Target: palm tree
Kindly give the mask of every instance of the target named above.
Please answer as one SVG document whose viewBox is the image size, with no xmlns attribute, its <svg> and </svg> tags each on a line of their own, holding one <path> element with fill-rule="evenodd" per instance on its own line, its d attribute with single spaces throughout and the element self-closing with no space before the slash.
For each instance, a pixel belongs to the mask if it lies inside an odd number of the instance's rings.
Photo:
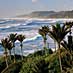
<svg viewBox="0 0 73 73">
<path fill-rule="evenodd" d="M 62 43 L 61 41 L 61 44 L 65 49 L 71 53 L 71 51 L 73 47 L 73 41 L 71 46 L 68 42 L 67 43 L 64 39 Z"/>
<path fill-rule="evenodd" d="M 70 28 L 70 36 L 71 34 L 71 27 L 73 26 L 73 22 L 65 22 L 67 23 L 63 23 L 69 28 Z"/>
<path fill-rule="evenodd" d="M 44 26 L 40 29 L 39 30 L 39 34 L 43 37 L 44 43 L 44 50 L 46 47 L 46 43 L 47 37 L 46 37 L 48 33 L 48 26 Z M 45 52 L 46 54 L 46 51 Z"/>
<path fill-rule="evenodd" d="M 22 43 L 25 38 L 25 36 L 21 34 L 17 36 L 17 40 L 20 41 L 21 45 L 20 43 L 21 49 L 22 55 L 21 56 L 23 61 L 23 49 L 22 51 L 23 44 Z"/>
<path fill-rule="evenodd" d="M 72 57 L 73 45 L 73 41 L 72 44 L 67 43 L 64 39 L 62 43 L 61 41 L 61 44 L 67 51 L 70 55 L 71 61 L 72 64 Z"/>
<path fill-rule="evenodd" d="M 16 40 L 17 33 L 15 34 L 12 33 L 8 36 L 10 41 L 12 41 L 13 45 L 14 57 L 14 64 L 16 62 L 15 57 L 15 42 L 17 39 Z"/>
<path fill-rule="evenodd" d="M 7 49 L 9 50 L 10 60 L 11 62 L 11 50 L 13 47 L 13 43 L 9 40 L 8 44 L 6 45 L 8 45 Z"/>
<path fill-rule="evenodd" d="M 73 25 L 73 22 L 67 22 L 63 24 L 67 25 L 66 26 L 70 28 L 70 32 L 68 36 L 68 44 L 67 44 L 64 42 L 65 45 L 68 45 L 68 47 L 70 51 L 71 55 L 72 54 L 73 42 L 71 32 L 72 34 L 71 29 Z"/>
<path fill-rule="evenodd" d="M 59 51 L 58 50 L 59 56 L 60 67 L 61 73 L 62 73 L 62 69 L 61 60 L 60 48 L 60 44 L 61 42 L 64 38 L 67 33 L 70 32 L 70 28 L 66 27 L 63 23 L 62 27 L 61 25 L 57 23 L 56 25 L 52 25 L 52 31 L 49 27 L 49 36 L 55 40 L 57 42 Z"/>
<path fill-rule="evenodd" d="M 5 59 L 7 68 L 8 68 L 8 64 L 7 55 L 8 55 L 7 50 L 8 45 L 7 45 L 9 41 L 8 40 L 6 37 L 5 39 L 3 39 L 1 40 L 1 44 L 4 48 L 5 53 L 4 51 L 5 57 Z"/>
</svg>

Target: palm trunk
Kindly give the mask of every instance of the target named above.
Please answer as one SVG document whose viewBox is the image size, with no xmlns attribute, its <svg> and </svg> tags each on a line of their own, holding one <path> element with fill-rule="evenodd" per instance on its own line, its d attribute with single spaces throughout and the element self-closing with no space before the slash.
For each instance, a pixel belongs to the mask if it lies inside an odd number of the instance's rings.
<svg viewBox="0 0 73 73">
<path fill-rule="evenodd" d="M 15 47 L 13 48 L 14 54 L 14 64 L 16 62 L 15 57 Z"/>
<path fill-rule="evenodd" d="M 44 47 L 46 47 L 46 40 L 44 38 Z"/>
<path fill-rule="evenodd" d="M 22 45 L 23 47 L 22 43 L 22 41 L 20 47 L 21 45 L 21 52 L 22 54 L 21 57 L 23 61 L 23 54 Z"/>
<path fill-rule="evenodd" d="M 9 50 L 10 60 L 11 62 L 11 50 Z"/>
<path fill-rule="evenodd" d="M 72 52 L 72 48 L 70 48 L 71 56 L 71 62 L 73 66 L 73 61 Z M 72 31 L 71 33 L 71 27 L 70 30 L 70 37 L 71 35 Z M 73 41 L 72 42 L 73 44 Z M 71 46 L 72 46 L 72 45 L 71 44 Z"/>
<path fill-rule="evenodd" d="M 71 49 L 70 54 L 71 62 L 72 66 L 73 64 L 72 61 L 73 63 L 72 51 Z"/>
<path fill-rule="evenodd" d="M 54 40 L 55 49 L 55 53 L 56 51 L 56 42 Z"/>
<path fill-rule="evenodd" d="M 61 58 L 60 47 L 60 42 L 58 45 L 59 52 L 58 50 L 59 56 L 59 57 L 60 69 L 61 73 L 62 73 L 62 67 Z"/>
<path fill-rule="evenodd" d="M 70 32 L 68 38 L 68 43 L 70 50 L 69 48 L 70 54 L 71 62 L 72 64 L 72 42 L 73 44 L 71 32 L 71 28 L 70 27 Z"/>
<path fill-rule="evenodd" d="M 44 45 L 45 55 L 47 55 L 46 43 L 46 40 L 44 38 Z"/>
<path fill-rule="evenodd" d="M 71 63 L 72 66 L 73 64 L 72 61 L 73 63 L 72 51 L 71 49 L 70 53 Z"/>
<path fill-rule="evenodd" d="M 71 56 L 70 55 L 71 59 L 71 64 L 73 59 L 72 54 L 72 47 L 71 49 L 72 44 L 71 42 L 70 46 L 70 50 Z M 71 37 L 71 32 L 72 34 L 71 29 L 70 27 L 70 33 L 69 33 Z"/>
<path fill-rule="evenodd" d="M 7 50 L 5 48 L 5 59 L 7 68 L 8 68 L 8 64 L 7 55 Z"/>
<path fill-rule="evenodd" d="M 44 41 L 43 39 L 44 44 L 42 52 L 42 56 L 44 54 L 45 46 L 46 46 L 45 39 L 43 37 Z"/>
<path fill-rule="evenodd" d="M 70 27 L 70 33 L 69 33 L 71 37 L 71 32 L 72 34 L 71 29 Z"/>
<path fill-rule="evenodd" d="M 73 62 L 72 52 L 68 50 L 66 51 L 70 54 L 71 64 L 72 65 L 73 65 L 72 61 Z"/>
<path fill-rule="evenodd" d="M 15 45 L 13 43 L 14 47 L 13 49 L 14 53 L 14 64 L 16 62 L 15 57 Z"/>
</svg>

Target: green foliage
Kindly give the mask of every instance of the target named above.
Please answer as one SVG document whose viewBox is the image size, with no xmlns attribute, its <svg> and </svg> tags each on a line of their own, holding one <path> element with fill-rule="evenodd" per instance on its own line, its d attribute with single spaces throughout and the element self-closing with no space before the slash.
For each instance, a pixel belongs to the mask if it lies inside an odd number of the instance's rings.
<svg viewBox="0 0 73 73">
<path fill-rule="evenodd" d="M 48 69 L 49 62 L 47 62 L 43 59 L 38 61 L 37 62 L 32 69 L 33 71 L 33 73 L 48 73 L 49 69 L 49 67 Z"/>
<path fill-rule="evenodd" d="M 17 40 L 20 41 L 21 44 L 20 44 L 22 56 L 21 57 L 23 61 L 23 48 L 22 50 L 23 44 L 22 43 L 25 38 L 25 36 L 21 34 L 17 36 Z"/>
<path fill-rule="evenodd" d="M 42 51 L 44 52 L 44 50 L 41 50 L 43 51 L 39 50 L 41 51 L 38 51 L 32 54 L 30 54 L 26 57 L 34 57 L 38 56 L 43 56 L 45 54 L 42 55 Z"/>
<path fill-rule="evenodd" d="M 61 44 L 65 49 L 71 53 L 72 50 L 73 52 L 73 40 L 71 44 L 66 42 L 64 39 L 63 42 Z"/>
<path fill-rule="evenodd" d="M 21 42 L 22 44 L 22 42 L 25 38 L 25 36 L 21 34 L 19 35 L 17 35 L 17 40 Z"/>
<path fill-rule="evenodd" d="M 40 29 L 39 29 L 38 33 L 39 31 L 39 33 L 42 37 L 44 41 L 44 47 L 46 47 L 46 43 L 47 37 L 46 37 L 49 31 L 49 30 L 48 26 L 44 26 Z M 45 49 L 45 53 L 46 55 L 46 51 Z M 42 53 L 43 55 L 43 52 Z"/>
<path fill-rule="evenodd" d="M 5 69 L 6 65 L 4 58 L 0 57 L 0 73 L 1 73 L 2 70 Z"/>
<path fill-rule="evenodd" d="M 47 49 L 47 53 L 49 54 L 53 54 L 53 51 L 51 49 Z"/>
<path fill-rule="evenodd" d="M 49 31 L 48 26 L 44 26 L 40 29 L 39 30 L 39 34 L 43 36 L 42 37 L 46 40 L 47 40 L 46 37 L 46 36 L 48 32 Z"/>
<path fill-rule="evenodd" d="M 55 53 L 49 54 L 48 53 L 46 57 L 45 53 L 42 57 L 42 55 L 28 56 L 25 58 L 24 57 L 24 61 L 20 62 L 18 62 L 19 61 L 21 60 L 21 55 L 19 59 L 19 56 L 16 57 L 18 60 L 17 59 L 17 63 L 12 63 L 14 64 L 9 65 L 9 67 L 4 70 L 3 73 L 60 73 L 60 69 L 59 65 L 58 54 L 57 56 L 58 51 Z M 64 49 L 61 50 L 61 55 L 62 65 L 64 73 L 68 72 L 72 73 L 72 68 L 73 68 L 72 64 L 70 60 L 72 60 L 70 58 L 70 54 Z M 0 62 L 1 63 L 2 63 L 2 65 L 0 64 L 0 66 L 4 69 L 1 70 L 5 69 L 1 66 L 6 65 L 5 64 L 4 62 L 4 65 L 1 61 Z M 38 53 L 37 51 L 36 55 Z M 41 50 L 40 52 L 42 52 Z"/>
<path fill-rule="evenodd" d="M 67 33 L 70 32 L 70 28 L 66 27 L 63 23 L 63 26 L 61 26 L 61 25 L 57 23 L 56 25 L 52 25 L 52 31 L 49 27 L 49 36 L 59 43 L 62 41 Z M 54 32 L 54 33 L 53 34 L 53 32 Z"/>
<path fill-rule="evenodd" d="M 73 22 L 69 21 L 71 22 L 69 22 L 63 23 L 69 28 L 71 28 L 73 26 Z"/>
<path fill-rule="evenodd" d="M 44 73 L 44 72 L 48 73 L 48 68 L 49 62 L 46 62 L 43 57 L 39 57 L 38 59 L 37 57 L 34 59 L 28 59 L 28 60 L 25 64 L 24 62 L 21 70 L 20 73 Z"/>
<path fill-rule="evenodd" d="M 12 33 L 8 36 L 9 38 L 13 43 L 17 40 L 16 35 L 17 37 L 17 33 L 15 34 Z"/>
<path fill-rule="evenodd" d="M 9 40 L 10 39 L 6 38 L 1 40 L 1 44 L 5 49 L 8 48 L 9 44 L 8 46 Z"/>
<path fill-rule="evenodd" d="M 59 63 L 58 59 L 55 59 L 51 64 L 50 62 L 49 69 L 49 73 L 60 73 Z"/>
<path fill-rule="evenodd" d="M 67 68 L 72 68 L 73 66 L 71 58 L 71 54 L 69 52 L 65 51 L 66 52 L 62 53 L 61 59 L 62 57 L 61 61 L 62 59 L 62 66 L 64 71 L 67 71 Z"/>
<path fill-rule="evenodd" d="M 28 58 L 26 62 L 23 62 L 23 65 L 21 69 L 20 73 L 59 73 L 60 72 L 59 65 L 58 57 L 57 57 L 55 53 L 54 55 L 52 54 L 50 55 L 44 56 L 46 55 L 42 56 L 36 56 L 36 57 L 32 59 L 33 58 Z M 52 55 L 52 56 L 51 57 L 51 55 Z M 56 58 L 57 58 L 57 59 L 56 60 Z"/>
<path fill-rule="evenodd" d="M 18 63 L 14 63 L 10 65 L 9 66 L 9 67 L 3 70 L 1 73 L 19 73 L 20 69 L 22 65 L 22 63 L 20 62 L 16 62 Z"/>
</svg>

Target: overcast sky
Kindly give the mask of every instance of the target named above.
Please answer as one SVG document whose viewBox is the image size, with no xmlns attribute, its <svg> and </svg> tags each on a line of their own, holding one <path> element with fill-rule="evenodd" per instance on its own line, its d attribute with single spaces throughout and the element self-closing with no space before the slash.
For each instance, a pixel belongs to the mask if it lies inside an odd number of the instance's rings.
<svg viewBox="0 0 73 73">
<path fill-rule="evenodd" d="M 47 11 L 48 9 L 48 11 L 52 10 L 57 11 L 61 11 L 65 10 L 63 11 L 68 10 L 73 10 L 73 0 L 0 0 L 0 17 L 12 17 L 18 15 L 27 14 L 33 11 L 40 11 L 38 10 L 45 11 L 43 10 Z"/>
</svg>

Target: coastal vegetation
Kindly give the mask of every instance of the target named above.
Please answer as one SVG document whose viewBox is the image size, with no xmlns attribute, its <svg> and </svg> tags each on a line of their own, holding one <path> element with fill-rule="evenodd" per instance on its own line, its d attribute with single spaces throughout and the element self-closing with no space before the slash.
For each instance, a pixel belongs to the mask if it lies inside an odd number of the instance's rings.
<svg viewBox="0 0 73 73">
<path fill-rule="evenodd" d="M 43 38 L 44 42 L 44 46 L 43 49 L 45 49 L 45 55 L 46 53 L 46 43 L 47 37 L 46 37 L 48 33 L 49 29 L 48 31 L 48 26 L 43 26 L 40 30 L 39 28 L 39 33 Z"/>
<path fill-rule="evenodd" d="M 4 56 L 2 57 L 0 57 L 0 72 L 3 73 L 73 73 L 73 42 L 71 33 L 71 29 L 73 24 L 73 22 L 67 22 L 61 25 L 58 22 L 56 25 L 52 25 L 50 29 L 48 26 L 41 26 L 43 27 L 39 29 L 38 32 L 43 38 L 44 45 L 43 50 L 38 51 L 28 55 L 29 56 L 24 57 L 26 56 L 23 56 L 23 48 L 22 50 L 23 44 L 23 40 L 28 37 L 24 36 L 26 35 L 18 34 L 20 35 L 16 34 L 11 33 L 13 34 L 11 34 L 7 37 L 1 40 L 1 44 L 4 48 Z M 46 36 L 50 36 L 56 43 L 57 41 L 58 49 L 56 51 L 52 51 L 52 49 L 47 48 L 46 43 L 47 38 L 49 38 Z M 15 45 L 16 47 L 15 42 L 16 40 L 20 41 L 21 53 L 21 55 L 16 55 L 15 52 Z M 71 37 L 68 37 L 68 42 L 64 40 L 65 36 L 69 33 L 70 33 L 69 36 Z M 14 52 L 13 50 L 14 55 L 11 54 L 11 51 L 13 48 Z"/>
<path fill-rule="evenodd" d="M 20 34 L 20 35 L 17 36 L 17 40 L 20 41 L 20 45 L 22 54 L 21 57 L 23 61 L 23 49 L 22 51 L 23 44 L 22 43 L 25 38 L 25 36 Z"/>
<path fill-rule="evenodd" d="M 15 57 L 15 41 L 17 40 L 16 35 L 18 34 L 15 34 L 11 33 L 8 37 L 11 42 L 13 43 L 13 47 L 14 55 L 14 64 L 16 62 Z"/>
<path fill-rule="evenodd" d="M 51 37 L 57 42 L 59 51 L 58 52 L 59 57 L 60 67 L 61 73 L 62 73 L 62 69 L 61 60 L 60 48 L 60 44 L 61 42 L 64 38 L 67 33 L 70 32 L 70 28 L 67 28 L 65 25 L 61 26 L 61 25 L 57 23 L 56 26 L 52 25 L 52 30 L 49 30 L 49 33 L 50 37 Z"/>
<path fill-rule="evenodd" d="M 20 15 L 16 17 L 22 17 L 20 18 L 24 17 L 37 18 L 73 18 L 73 10 L 69 11 L 61 11 L 57 12 L 53 11 L 35 11 L 29 14 L 25 15 Z"/>
</svg>

